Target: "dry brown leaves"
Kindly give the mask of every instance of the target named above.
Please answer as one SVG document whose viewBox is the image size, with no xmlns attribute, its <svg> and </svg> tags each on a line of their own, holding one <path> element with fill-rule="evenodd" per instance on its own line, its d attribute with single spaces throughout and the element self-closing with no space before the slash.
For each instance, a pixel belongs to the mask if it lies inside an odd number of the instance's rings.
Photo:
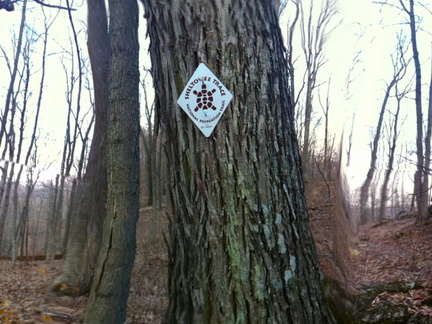
<svg viewBox="0 0 432 324">
<path fill-rule="evenodd" d="M 382 283 L 399 282 L 413 283 L 414 288 L 406 292 L 384 292 L 377 296 L 373 303 L 386 301 L 396 305 L 403 305 L 407 307 L 410 314 L 418 317 L 427 318 L 432 322 L 432 251 L 430 244 L 432 237 L 432 226 L 431 222 L 421 225 L 416 224 L 415 219 L 407 219 L 403 220 L 396 220 L 379 224 L 370 224 L 361 226 L 355 243 L 357 254 L 353 259 L 353 268 L 357 270 L 352 274 L 357 287 L 367 287 Z"/>
<path fill-rule="evenodd" d="M 46 288 L 57 271 L 52 269 L 42 261 L 26 263 L 23 261 L 17 262 L 17 266 L 13 267 L 11 261 L 0 260 L 0 323 L 76 323 L 82 308 L 85 304 L 85 298 L 56 297 L 47 291 Z M 58 267 L 59 261 L 54 264 Z"/>
<path fill-rule="evenodd" d="M 342 226 L 334 220 L 338 210 L 334 205 L 335 197 L 329 198 L 324 186 L 314 186 L 308 193 L 308 205 L 310 206 L 311 224 L 321 264 L 326 275 L 331 275 L 345 267 L 343 263 L 352 260 L 350 279 L 355 287 L 360 287 L 397 281 L 415 282 L 418 288 L 403 293 L 399 292 L 395 293 L 383 292 L 374 300 L 375 304 L 384 301 L 406 305 L 410 313 L 425 316 L 432 314 L 431 290 L 432 284 L 432 250 L 429 245 L 432 240 L 432 224 L 418 226 L 413 219 L 389 222 L 379 226 L 369 225 L 361 227 L 355 240 L 344 244 L 338 243 L 338 235 L 344 235 Z M 53 270 L 42 261 L 33 262 L 28 264 L 21 260 L 14 269 L 9 261 L 0 261 L 0 323 L 77 323 L 82 317 L 87 297 L 74 298 L 66 297 L 57 297 L 48 292 L 47 287 L 57 271 Z M 168 304 L 167 277 L 168 256 L 163 236 L 167 231 L 167 222 L 163 214 L 154 214 L 151 208 L 143 209 L 137 229 L 137 254 L 133 271 L 130 294 L 128 302 L 128 316 L 127 323 L 162 323 L 166 308 Z M 61 261 L 56 261 L 55 266 L 59 267 Z"/>
<path fill-rule="evenodd" d="M 55 260 L 55 269 L 51 269 L 43 260 L 29 263 L 18 261 L 16 267 L 12 267 L 11 261 L 0 260 L 0 323 L 79 323 L 82 318 L 87 299 L 85 296 L 77 298 L 67 297 L 58 297 L 46 290 L 51 281 L 58 272 L 61 260 Z M 167 251 L 162 233 L 166 231 L 167 221 L 152 213 L 151 208 L 141 212 L 141 217 L 137 227 L 137 253 L 132 273 L 131 286 L 128 304 L 127 323 L 162 323 L 168 301 L 167 294 L 167 266 L 168 262 Z"/>
<path fill-rule="evenodd" d="M 376 307 L 377 304 L 381 303 L 386 301 L 394 305 L 402 305 L 406 306 L 410 315 L 419 318 L 427 318 L 432 322 L 432 290 L 420 288 L 421 289 L 414 289 L 410 290 L 406 293 L 396 293 L 384 292 L 380 294 L 375 298 L 371 304 L 371 308 Z"/>
<path fill-rule="evenodd" d="M 355 280 L 358 285 L 368 285 L 376 283 L 400 281 L 415 282 L 417 285 L 425 287 L 432 287 L 432 251 L 430 248 L 430 243 L 432 239 L 432 224 L 416 225 L 414 219 L 407 219 L 405 220 L 397 220 L 381 224 L 370 224 L 361 227 L 356 242 L 356 249 L 359 253 L 353 260 L 354 266 L 357 270 L 354 275 Z"/>
</svg>

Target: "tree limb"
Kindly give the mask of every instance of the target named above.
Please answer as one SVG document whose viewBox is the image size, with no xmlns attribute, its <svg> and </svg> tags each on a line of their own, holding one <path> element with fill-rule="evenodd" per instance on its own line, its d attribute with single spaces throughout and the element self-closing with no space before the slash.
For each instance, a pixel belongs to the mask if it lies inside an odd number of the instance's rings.
<svg viewBox="0 0 432 324">
<path fill-rule="evenodd" d="M 76 9 L 68 7 L 59 6 L 55 5 L 51 5 L 43 2 L 40 0 L 33 0 L 37 3 L 43 6 L 49 7 L 50 8 L 54 8 L 66 10 L 75 11 Z"/>
</svg>

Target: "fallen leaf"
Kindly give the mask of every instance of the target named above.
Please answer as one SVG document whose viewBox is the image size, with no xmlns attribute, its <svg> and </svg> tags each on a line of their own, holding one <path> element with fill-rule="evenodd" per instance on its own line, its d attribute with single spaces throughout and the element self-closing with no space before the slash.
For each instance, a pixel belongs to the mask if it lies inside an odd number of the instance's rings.
<svg viewBox="0 0 432 324">
<path fill-rule="evenodd" d="M 41 318 L 43 322 L 53 322 L 52 318 L 50 316 L 46 315 L 42 315 Z"/>
<path fill-rule="evenodd" d="M 350 246 L 348 249 L 350 253 L 351 254 L 355 256 L 359 255 L 360 252 L 358 250 L 352 249 Z"/>
</svg>

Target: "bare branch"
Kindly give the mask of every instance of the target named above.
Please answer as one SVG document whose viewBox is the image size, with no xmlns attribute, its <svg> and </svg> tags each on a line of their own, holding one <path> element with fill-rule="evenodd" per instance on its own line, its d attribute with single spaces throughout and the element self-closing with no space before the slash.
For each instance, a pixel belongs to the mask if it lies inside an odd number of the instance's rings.
<svg viewBox="0 0 432 324">
<path fill-rule="evenodd" d="M 400 10 L 403 10 L 403 8 L 401 8 L 394 4 L 390 3 L 389 3 L 386 1 L 372 1 L 372 3 L 376 4 L 380 4 L 382 6 L 386 5 L 390 7 L 396 8 Z"/>
<path fill-rule="evenodd" d="M 40 0 L 33 0 L 37 3 L 43 6 L 45 6 L 51 8 L 55 8 L 65 10 L 71 11 L 75 11 L 76 9 L 68 7 L 59 6 L 55 5 L 51 5 L 43 2 Z"/>
</svg>

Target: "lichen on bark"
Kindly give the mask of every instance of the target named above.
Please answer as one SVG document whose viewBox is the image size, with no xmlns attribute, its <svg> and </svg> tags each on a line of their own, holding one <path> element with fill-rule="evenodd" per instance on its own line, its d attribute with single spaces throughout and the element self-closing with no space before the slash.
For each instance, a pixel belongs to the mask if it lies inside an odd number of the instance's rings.
<svg viewBox="0 0 432 324">
<path fill-rule="evenodd" d="M 333 318 L 326 306 L 321 285 L 321 275 L 309 227 L 301 174 L 300 160 L 293 125 L 293 119 L 288 88 L 288 75 L 281 33 L 273 6 L 269 1 L 249 0 L 205 1 L 193 0 L 173 1 L 169 3 L 143 0 L 146 10 L 156 94 L 156 107 L 166 132 L 166 150 L 169 167 L 169 191 L 171 211 L 169 271 L 169 290 L 170 300 L 166 321 L 173 323 L 333 323 Z M 210 137 L 206 139 L 175 103 L 179 95 L 179 84 L 185 84 L 196 68 L 203 61 L 233 94 L 233 99 Z"/>
</svg>

